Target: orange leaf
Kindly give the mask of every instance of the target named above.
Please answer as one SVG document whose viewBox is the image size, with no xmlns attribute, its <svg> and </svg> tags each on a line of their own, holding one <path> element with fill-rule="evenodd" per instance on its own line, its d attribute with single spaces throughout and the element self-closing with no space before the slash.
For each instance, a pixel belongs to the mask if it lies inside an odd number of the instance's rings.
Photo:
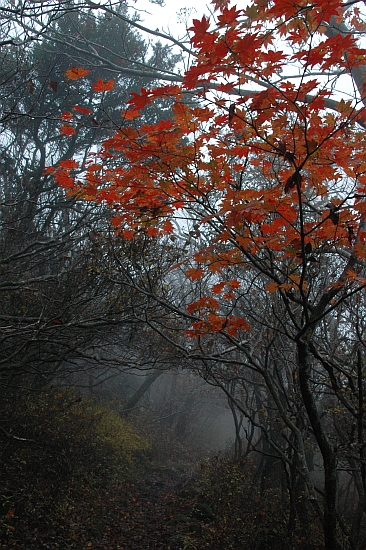
<svg viewBox="0 0 366 550">
<path fill-rule="evenodd" d="M 189 279 L 193 281 L 202 279 L 205 273 L 203 269 L 201 268 L 190 268 L 186 270 L 185 274 Z"/>
<path fill-rule="evenodd" d="M 140 113 L 138 109 L 132 109 L 134 110 L 129 110 L 125 111 L 123 115 L 125 120 L 132 120 L 140 116 Z"/>
<path fill-rule="evenodd" d="M 278 290 L 279 286 L 278 284 L 274 282 L 271 282 L 266 285 L 266 290 L 270 293 L 274 293 Z"/>
<path fill-rule="evenodd" d="M 112 91 L 114 87 L 115 83 L 113 79 L 111 79 L 107 81 L 102 80 L 101 78 L 98 78 L 98 81 L 92 85 L 95 92 L 101 93 L 102 92 L 108 91 Z"/>
<path fill-rule="evenodd" d="M 89 115 L 93 113 L 93 111 L 89 109 L 76 105 L 73 108 L 73 110 L 78 111 L 76 112 L 87 114 Z"/>
<path fill-rule="evenodd" d="M 77 67 L 73 66 L 65 72 L 66 77 L 70 80 L 77 80 L 82 78 L 88 75 L 91 71 L 87 70 L 82 67 Z"/>
<path fill-rule="evenodd" d="M 211 287 L 211 291 L 215 294 L 221 294 L 221 293 L 223 289 L 226 285 L 226 283 L 225 282 L 221 282 L 216 284 Z"/>
</svg>

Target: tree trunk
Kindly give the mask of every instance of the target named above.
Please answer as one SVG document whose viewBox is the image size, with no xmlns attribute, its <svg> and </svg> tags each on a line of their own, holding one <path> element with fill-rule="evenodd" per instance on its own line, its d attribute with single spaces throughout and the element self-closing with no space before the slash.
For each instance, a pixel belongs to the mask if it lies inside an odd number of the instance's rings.
<svg viewBox="0 0 366 550">
<path fill-rule="evenodd" d="M 123 414 L 128 415 L 130 411 L 134 408 L 146 392 L 151 386 L 155 381 L 156 379 L 162 375 L 164 371 L 158 370 L 154 370 L 152 373 L 148 374 L 141 385 L 128 400 L 123 409 Z"/>
<path fill-rule="evenodd" d="M 309 354 L 308 343 L 304 340 L 300 339 L 297 343 L 299 371 L 299 380 L 302 397 L 309 419 L 311 426 L 322 456 L 324 468 L 324 520 L 323 525 L 325 545 L 325 550 L 336 550 L 341 547 L 336 535 L 337 525 L 336 507 L 337 495 L 337 479 L 336 456 L 333 448 L 320 421 L 320 415 L 316 405 L 314 393 L 311 387 L 311 367 L 309 359 Z"/>
<path fill-rule="evenodd" d="M 242 420 L 239 420 L 237 411 L 234 404 L 233 400 L 228 397 L 228 404 L 231 411 L 234 422 L 235 430 L 234 456 L 234 460 L 240 460 L 242 457 L 242 450 L 243 444 L 242 439 L 240 435 L 242 424 Z"/>
</svg>

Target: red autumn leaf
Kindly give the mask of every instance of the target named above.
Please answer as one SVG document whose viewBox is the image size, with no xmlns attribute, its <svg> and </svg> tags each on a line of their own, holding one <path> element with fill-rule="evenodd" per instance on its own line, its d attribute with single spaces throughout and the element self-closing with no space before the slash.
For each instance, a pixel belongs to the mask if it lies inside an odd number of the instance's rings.
<svg viewBox="0 0 366 550">
<path fill-rule="evenodd" d="M 113 79 L 106 81 L 100 78 L 98 78 L 97 82 L 92 85 L 95 92 L 99 93 L 107 91 L 112 91 L 114 87 L 115 83 Z"/>
<path fill-rule="evenodd" d="M 65 122 L 67 122 L 73 119 L 73 113 L 67 111 L 63 111 L 62 115 L 61 116 L 61 120 Z"/>
<path fill-rule="evenodd" d="M 266 290 L 270 293 L 272 293 L 277 292 L 277 291 L 279 287 L 278 283 L 274 282 L 271 282 L 266 285 Z"/>
<path fill-rule="evenodd" d="M 169 234 L 174 232 L 174 227 L 171 221 L 169 220 L 162 222 L 162 228 L 165 233 Z"/>
<path fill-rule="evenodd" d="M 216 284 L 211 287 L 211 291 L 215 294 L 221 294 L 222 292 L 222 291 L 226 285 L 226 282 L 221 282 Z"/>
<path fill-rule="evenodd" d="M 240 281 L 236 280 L 231 280 L 227 283 L 230 289 L 236 289 L 240 287 L 241 285 Z"/>
<path fill-rule="evenodd" d="M 122 225 L 123 223 L 123 217 L 119 216 L 113 216 L 110 220 L 111 224 L 115 227 L 118 227 Z"/>
<path fill-rule="evenodd" d="M 236 336 L 239 331 L 243 331 L 250 332 L 250 327 L 248 323 L 243 317 L 239 317 L 229 316 L 227 320 L 227 324 L 225 328 L 225 331 L 232 336 Z"/>
<path fill-rule="evenodd" d="M 46 175 L 54 174 L 56 170 L 56 167 L 50 166 L 52 167 L 46 167 L 44 170 L 43 174 Z"/>
<path fill-rule="evenodd" d="M 122 236 L 127 240 L 132 240 L 135 236 L 135 232 L 131 230 L 126 229 L 122 231 Z"/>
<path fill-rule="evenodd" d="M 60 161 L 59 163 L 59 167 L 69 170 L 71 170 L 77 168 L 78 168 L 79 164 L 80 163 L 75 160 L 71 159 L 66 159 L 68 160 Z"/>
<path fill-rule="evenodd" d="M 210 24 L 209 19 L 208 19 L 204 16 L 201 20 L 195 19 L 193 19 L 192 24 L 193 22 L 193 27 L 192 27 L 187 30 L 197 33 L 203 34 L 207 32 L 210 26 Z"/>
<path fill-rule="evenodd" d="M 221 12 L 221 15 L 218 16 L 218 20 L 222 26 L 229 25 L 236 23 L 238 18 L 241 14 L 241 10 L 237 10 L 235 6 L 229 9 L 225 7 L 224 6 Z"/>
<path fill-rule="evenodd" d="M 75 128 L 70 125 L 66 124 L 60 127 L 60 134 L 64 135 L 69 136 L 76 134 L 76 132 Z"/>
<path fill-rule="evenodd" d="M 215 9 L 215 10 L 222 9 L 227 7 L 229 3 L 229 0 L 214 0 L 213 4 Z"/>
<path fill-rule="evenodd" d="M 130 106 L 134 108 L 130 112 L 138 111 L 144 108 L 148 105 L 152 103 L 157 96 L 158 95 L 153 93 L 149 90 L 144 89 L 146 88 L 141 88 L 139 93 L 134 92 L 130 92 L 131 97 L 127 103 Z"/>
<path fill-rule="evenodd" d="M 74 183 L 75 185 L 74 179 L 70 176 L 68 171 L 60 169 L 59 171 L 58 169 L 54 177 L 56 182 L 64 188 L 70 189 L 74 188 Z"/>
<path fill-rule="evenodd" d="M 155 227 L 149 226 L 146 229 L 146 234 L 151 237 L 157 237 L 159 233 L 159 229 Z"/>
<path fill-rule="evenodd" d="M 187 306 L 187 310 L 189 313 L 202 312 L 208 313 L 209 312 L 215 314 L 215 318 L 217 318 L 217 311 L 219 311 L 219 301 L 214 298 L 208 296 L 204 296 L 197 300 L 198 301 L 193 302 Z"/>
</svg>

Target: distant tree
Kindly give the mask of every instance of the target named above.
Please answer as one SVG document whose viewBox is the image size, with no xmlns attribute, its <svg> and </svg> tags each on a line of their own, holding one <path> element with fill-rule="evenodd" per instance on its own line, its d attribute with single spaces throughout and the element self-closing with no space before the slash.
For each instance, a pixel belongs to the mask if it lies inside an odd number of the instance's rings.
<svg viewBox="0 0 366 550">
<path fill-rule="evenodd" d="M 88 205 L 66 195 L 44 170 L 54 162 L 70 160 L 74 155 L 86 159 L 99 143 L 124 123 L 123 114 L 130 91 L 152 83 L 151 79 L 133 75 L 128 77 L 119 75 L 116 66 L 113 71 L 113 90 L 107 94 L 94 92 L 91 88 L 91 81 L 112 82 L 112 73 L 88 57 L 90 71 L 84 85 L 67 78 L 66 73 L 74 70 L 81 46 L 100 51 L 110 60 L 117 59 L 128 69 L 129 55 L 137 63 L 151 63 L 156 67 L 172 69 L 178 59 L 159 43 L 149 47 L 125 20 L 126 8 L 122 5 L 117 11 L 121 17 L 90 13 L 61 4 L 47 11 L 45 6 L 26 5 L 23 15 L 10 1 L 3 6 L 3 43 L 0 56 L 1 136 L 3 147 L 0 168 L 1 185 L 0 198 L 0 290 L 1 296 L 0 319 L 0 383 L 4 392 L 47 384 L 57 376 L 84 369 L 139 366 L 144 352 L 143 344 L 139 353 L 128 344 L 138 324 L 131 314 L 131 304 L 120 294 L 120 287 L 101 273 L 95 261 L 104 255 L 128 252 L 120 237 L 115 238 L 109 227 L 109 216 L 103 205 Z M 60 114 L 66 129 L 72 112 L 78 119 L 78 130 L 68 138 L 60 131 Z M 165 116 L 171 102 L 163 100 L 158 108 L 152 108 L 145 118 L 151 122 L 157 120 L 158 112 Z M 34 14 L 34 29 L 27 29 L 24 24 L 28 13 Z M 5 40 L 6 28 L 10 35 L 13 39 Z M 49 17 L 47 25 L 43 26 L 43 17 Z M 6 13 L 10 18 L 6 27 Z"/>
</svg>

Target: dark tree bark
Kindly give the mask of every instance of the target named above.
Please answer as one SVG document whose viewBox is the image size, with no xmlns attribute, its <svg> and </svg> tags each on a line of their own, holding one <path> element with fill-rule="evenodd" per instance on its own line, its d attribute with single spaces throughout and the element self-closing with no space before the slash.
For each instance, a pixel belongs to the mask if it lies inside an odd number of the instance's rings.
<svg viewBox="0 0 366 550">
<path fill-rule="evenodd" d="M 134 408 L 142 398 L 155 381 L 163 374 L 164 370 L 155 370 L 147 375 L 142 383 L 139 387 L 127 401 L 124 406 L 122 413 L 127 416 Z"/>
<path fill-rule="evenodd" d="M 341 547 L 337 537 L 337 516 L 336 512 L 337 496 L 337 465 L 335 453 L 324 428 L 322 425 L 319 412 L 314 397 L 314 392 L 311 386 L 311 368 L 308 343 L 303 337 L 297 342 L 299 369 L 299 376 L 300 388 L 304 404 L 318 445 L 323 458 L 324 472 L 324 530 L 325 546 L 326 550 L 335 550 Z"/>
</svg>

